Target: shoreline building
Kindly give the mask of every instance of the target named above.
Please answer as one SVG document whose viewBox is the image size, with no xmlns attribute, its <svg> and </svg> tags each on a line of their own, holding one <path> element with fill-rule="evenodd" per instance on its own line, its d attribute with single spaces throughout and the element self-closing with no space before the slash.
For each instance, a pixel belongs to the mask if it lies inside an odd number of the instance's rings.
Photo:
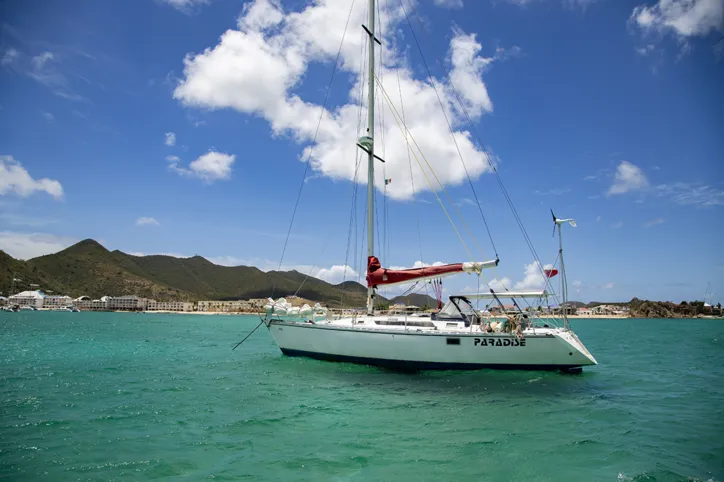
<svg viewBox="0 0 724 482">
<path fill-rule="evenodd" d="M 197 307 L 197 311 L 202 312 L 251 312 L 255 306 L 250 301 L 240 300 L 224 301 L 206 300 L 204 301 L 198 301 Z"/>
<path fill-rule="evenodd" d="M 59 308 L 73 305 L 73 299 L 68 296 L 52 295 L 46 295 L 43 302 L 43 308 L 55 309 Z"/>
<path fill-rule="evenodd" d="M 46 296 L 43 292 L 39 290 L 33 291 L 24 291 L 8 297 L 8 305 L 31 306 L 37 308 L 43 307 L 43 303 Z"/>
<path fill-rule="evenodd" d="M 147 300 L 146 309 L 148 311 L 167 311 L 186 312 L 190 312 L 194 311 L 194 303 L 190 302 L 173 301 L 161 302 L 153 300 Z"/>
</svg>

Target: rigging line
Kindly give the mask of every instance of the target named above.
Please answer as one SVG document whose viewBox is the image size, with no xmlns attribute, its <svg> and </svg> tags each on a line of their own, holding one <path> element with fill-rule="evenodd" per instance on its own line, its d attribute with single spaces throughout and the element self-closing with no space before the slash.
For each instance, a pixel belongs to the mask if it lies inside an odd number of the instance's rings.
<svg viewBox="0 0 724 482">
<path fill-rule="evenodd" d="M 243 339 L 232 348 L 232 352 L 234 350 L 250 337 L 264 322 L 264 319 L 261 319 L 260 323 Z"/>
<path fill-rule="evenodd" d="M 386 163 L 383 163 L 383 177 L 384 181 L 383 202 L 383 223 L 384 231 L 383 246 L 385 249 L 384 254 L 386 259 L 390 258 L 389 214 L 388 203 L 386 168 Z M 380 99 L 380 116 L 382 148 L 382 157 L 386 159 L 385 126 L 385 114 L 384 105 Z M 376 2 L 378 24 L 379 22 L 380 37 L 385 39 L 385 33 L 383 19 L 380 8 L 381 8 L 380 1 Z M 381 47 L 379 56 L 379 70 L 381 79 L 384 74 L 384 53 L 385 49 Z"/>
<path fill-rule="evenodd" d="M 357 214 L 358 182 L 359 169 L 362 157 L 360 150 L 355 148 L 355 155 L 356 159 L 355 166 L 355 172 L 352 187 L 352 195 L 350 217 L 343 278 L 343 283 L 346 282 L 347 268 L 349 264 L 349 254 L 351 243 L 353 224 L 355 229 L 355 235 L 354 240 L 355 246 L 353 250 L 354 265 L 353 270 L 356 266 L 357 251 Z M 360 66 L 359 71 L 360 79 L 363 79 L 365 70 L 366 58 L 367 42 L 360 42 Z M 358 119 L 356 131 L 359 136 L 362 122 L 362 105 L 364 82 L 360 82 L 360 88 L 358 108 Z M 343 284 L 340 297 L 340 306 L 343 306 L 344 297 L 346 290 L 346 284 Z"/>
<path fill-rule="evenodd" d="M 444 186 L 437 176 L 434 170 L 427 159 L 422 150 L 417 143 L 414 137 L 410 132 L 409 136 L 412 140 L 430 170 L 430 171 L 445 195 L 464 226 L 483 256 L 485 257 L 483 250 L 476 238 L 470 229 L 465 219 L 458 209 L 456 205 L 452 200 L 449 194 Z M 396 115 L 399 116 L 387 93 L 380 83 L 378 78 L 376 78 L 378 84 L 385 97 L 386 97 L 391 109 L 395 111 Z M 409 132 L 406 125 L 404 128 Z"/>
<path fill-rule="evenodd" d="M 399 1 L 419 52 L 438 101 L 447 124 L 452 138 L 465 172 L 468 181 L 472 191 L 479 211 L 482 218 L 497 258 L 498 254 L 484 214 L 470 175 L 463 157 L 450 121 L 448 117 L 438 91 L 437 86 L 426 61 L 420 45 L 418 41 L 406 10 L 403 4 L 403 0 Z"/>
<path fill-rule="evenodd" d="M 413 136 L 409 131 L 406 126 L 400 126 L 399 121 L 399 114 L 392 103 L 390 98 L 385 89 L 379 83 L 379 79 L 376 79 L 381 90 L 386 99 L 396 121 L 401 129 L 406 130 L 429 169 L 435 179 L 460 219 L 463 225 L 483 255 L 483 251 L 474 235 L 471 231 L 464 218 L 451 198 L 449 194 L 435 173 L 432 167 Z M 453 226 L 457 232 L 455 225 L 449 215 L 437 193 L 427 177 L 424 169 L 420 163 L 416 153 L 412 151 L 423 172 L 438 200 Z M 463 240 L 463 244 L 471 257 L 472 261 L 475 261 L 467 247 Z M 481 270 L 480 274 L 487 282 L 487 279 Z M 462 238 L 458 231 L 458 235 L 462 242 Z"/>
<path fill-rule="evenodd" d="M 337 69 L 344 40 L 351 16 L 355 0 L 352 0 L 349 12 L 332 71 L 328 85 L 325 94 L 324 100 L 320 110 L 320 114 L 306 162 L 303 178 L 299 188 L 296 200 L 285 241 L 279 263 L 279 271 L 281 268 L 287 247 L 291 231 L 294 221 L 311 162 L 312 155 L 321 123 L 322 121 L 331 89 L 332 82 Z"/>
<path fill-rule="evenodd" d="M 406 131 L 402 133 L 404 135 L 407 147 L 407 154 L 413 198 L 413 204 L 415 212 L 416 223 L 420 253 L 420 261 L 423 265 L 423 275 L 424 273 L 424 262 L 421 238 L 421 233 L 419 215 L 419 208 L 416 202 L 416 195 L 413 172 L 412 168 L 410 150 L 409 142 L 407 139 L 407 133 Z M 403 98 L 401 89 L 401 85 L 399 73 L 399 68 L 396 71 L 397 76 L 398 90 L 400 98 L 403 125 L 406 125 L 406 121 Z M 426 285 L 426 293 L 428 292 Z"/>
<path fill-rule="evenodd" d="M 462 102 L 458 91 L 451 79 L 450 84 L 455 94 L 469 124 L 479 144 L 485 153 L 488 163 L 495 175 L 500 188 L 504 195 L 509 206 L 529 248 L 534 257 L 535 261 L 538 261 L 541 273 L 545 276 L 543 272 L 543 265 L 522 222 L 502 181 L 502 179 L 494 163 L 490 162 L 490 158 L 488 151 L 471 119 L 466 107 Z M 419 15 L 413 11 L 419 24 L 429 43 L 432 42 Z M 444 70 L 449 77 L 449 71 L 443 67 Z M 552 291 L 554 298 L 558 301 L 554 291 Z M 437 62 L 440 66 L 439 58 Z M 550 284 L 546 282 L 546 287 Z"/>
<path fill-rule="evenodd" d="M 335 226 L 336 225 L 332 224 L 329 234 L 326 238 L 325 244 L 323 246 L 320 256 L 322 256 L 326 250 L 327 246 L 328 246 L 331 239 L 335 230 Z M 295 292 L 293 296 L 297 296 L 299 292 L 302 288 L 310 276 L 311 276 L 308 272 L 300 285 Z M 312 270 L 317 269 L 317 264 L 312 266 Z"/>
<path fill-rule="evenodd" d="M 472 255 L 459 231 L 444 205 L 444 204 L 433 185 L 414 150 L 412 152 L 431 190 L 435 196 L 464 247 L 473 262 L 474 258 Z M 380 85 L 380 88 L 384 95 L 389 105 L 394 118 L 398 126 L 404 133 L 405 131 L 409 132 L 405 126 L 400 126 L 399 115 L 389 99 L 385 90 Z M 410 137 L 414 143 L 414 139 L 410 133 Z M 424 154 L 420 151 L 420 153 L 424 158 Z M 407 141 L 408 147 L 410 146 L 409 141 Z M 416 145 L 418 149 L 419 151 L 419 146 Z M 427 163 L 429 168 L 429 163 Z M 434 174 L 431 169 L 432 174 Z"/>
</svg>

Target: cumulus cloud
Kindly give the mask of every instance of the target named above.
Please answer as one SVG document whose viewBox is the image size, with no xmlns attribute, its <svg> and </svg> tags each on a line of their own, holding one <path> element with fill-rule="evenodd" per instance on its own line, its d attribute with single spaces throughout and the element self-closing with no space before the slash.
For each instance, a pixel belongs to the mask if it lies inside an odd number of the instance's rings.
<svg viewBox="0 0 724 482">
<path fill-rule="evenodd" d="M 310 273 L 315 277 L 331 284 L 338 284 L 346 280 L 351 280 L 355 279 L 360 275 L 348 265 L 334 265 L 329 268 L 324 268 L 319 270 L 315 273 Z"/>
<path fill-rule="evenodd" d="M 488 283 L 488 287 L 496 291 L 504 291 L 509 290 L 512 285 L 512 281 L 508 277 L 504 277 L 499 279 L 495 278 Z"/>
<path fill-rule="evenodd" d="M 720 0 L 659 0 L 653 5 L 640 5 L 635 7 L 631 15 L 630 21 L 644 31 L 670 32 L 683 39 L 694 36 L 704 36 L 715 30 L 723 30 L 724 24 L 724 3 Z"/>
<path fill-rule="evenodd" d="M 63 189 L 59 181 L 46 178 L 35 180 L 22 165 L 11 156 L 0 156 L 0 195 L 11 194 L 15 194 L 21 197 L 27 197 L 36 192 L 44 192 L 59 200 L 63 197 Z"/>
<path fill-rule="evenodd" d="M 190 163 L 188 168 L 180 165 L 180 158 L 177 156 L 166 156 L 170 170 L 184 176 L 199 178 L 209 183 L 220 180 L 227 180 L 231 178 L 232 168 L 237 156 L 214 151 L 211 151 L 202 155 Z"/>
<path fill-rule="evenodd" d="M 165 145 L 170 146 L 175 146 L 176 142 L 176 136 L 174 132 L 169 132 L 165 133 Z"/>
<path fill-rule="evenodd" d="M 386 269 L 396 270 L 413 269 L 434 266 L 439 266 L 447 264 L 441 261 L 436 261 L 432 263 L 428 263 L 418 260 L 413 263 L 412 266 L 390 266 Z"/>
<path fill-rule="evenodd" d="M 540 290 L 545 288 L 546 282 L 539 263 L 537 261 L 524 265 L 524 273 L 522 281 L 513 282 L 509 277 L 498 278 L 492 279 L 487 286 L 495 291 L 518 290 Z M 546 264 L 542 269 L 552 269 L 554 265 Z"/>
<path fill-rule="evenodd" d="M 320 105 L 302 99 L 296 91 L 311 63 L 329 62 L 335 59 L 349 11 L 349 4 L 332 0 L 319 0 L 300 11 L 286 13 L 276 1 L 257 0 L 246 4 L 236 27 L 222 34 L 218 44 L 199 53 L 188 54 L 184 60 L 184 74 L 174 91 L 174 97 L 186 106 L 209 109 L 231 108 L 246 114 L 256 115 L 268 121 L 274 134 L 288 136 L 303 146 L 301 161 L 311 154 L 311 165 L 315 171 L 333 179 L 355 180 L 355 158 L 361 154 L 355 143 L 355 135 L 363 135 L 365 130 L 358 130 L 358 110 L 360 102 L 366 107 L 365 80 L 359 73 L 363 52 L 364 35 L 348 34 L 342 47 L 339 69 L 350 78 L 352 84 L 346 104 L 323 110 Z M 401 90 L 408 129 L 443 184 L 452 185 L 464 182 L 466 176 L 432 85 L 426 80 L 418 80 L 407 65 L 403 53 L 395 50 L 395 41 L 384 42 L 383 66 L 376 74 L 398 113 L 402 111 L 399 96 Z M 454 30 L 447 60 L 452 68 L 449 78 L 435 79 L 445 111 L 455 130 L 455 139 L 471 176 L 476 178 L 490 169 L 487 153 L 474 146 L 470 133 L 460 127 L 465 123 L 450 87 L 455 84 L 473 120 L 493 108 L 482 75 L 487 67 L 502 54 L 487 59 L 480 54 L 482 48 L 475 36 Z M 388 119 L 383 127 L 376 127 L 376 152 L 381 153 L 384 138 L 384 156 L 388 159 L 406 159 L 408 150 L 405 135 L 393 120 L 394 116 L 382 92 L 378 89 L 382 107 L 376 117 Z M 389 162 L 386 167 L 386 177 L 396 179 L 386 190 L 393 198 L 406 199 L 412 196 L 409 168 L 405 162 Z M 403 17 L 399 8 L 381 6 L 390 9 L 381 15 L 389 19 L 386 32 L 393 31 Z M 349 26 L 366 23 L 363 2 L 356 2 Z M 430 189 L 421 168 L 415 168 L 413 174 L 414 183 L 418 190 Z M 382 170 L 378 168 L 375 183 L 378 189 L 385 185 Z M 315 145 L 311 145 L 321 113 L 322 121 Z M 356 181 L 365 183 L 363 176 Z"/>
<path fill-rule="evenodd" d="M 20 233 L 8 231 L 0 231 L 0 249 L 15 258 L 25 260 L 40 256 L 58 252 L 77 242 L 77 239 L 68 237 L 39 233 Z"/>
<path fill-rule="evenodd" d="M 515 283 L 514 288 L 517 290 L 537 290 L 542 289 L 546 286 L 546 281 L 543 275 L 539 262 L 535 261 L 535 262 L 525 265 L 524 270 L 524 279 Z M 552 269 L 553 265 L 549 264 L 545 264 L 542 269 Z"/>
<path fill-rule="evenodd" d="M 617 168 L 614 179 L 614 182 L 608 191 L 608 195 L 622 194 L 631 191 L 642 190 L 647 188 L 649 184 L 644 172 L 637 166 L 627 161 L 622 161 Z"/>
<path fill-rule="evenodd" d="M 154 218 L 152 217 L 139 217 L 135 222 L 136 227 L 137 226 L 149 226 L 147 225 L 157 226 L 161 224 Z"/>
</svg>

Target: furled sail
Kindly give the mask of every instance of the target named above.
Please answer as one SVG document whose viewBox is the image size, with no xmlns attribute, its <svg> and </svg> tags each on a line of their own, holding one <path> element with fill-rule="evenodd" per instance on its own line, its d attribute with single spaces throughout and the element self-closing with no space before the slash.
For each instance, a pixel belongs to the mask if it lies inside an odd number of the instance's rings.
<svg viewBox="0 0 724 482">
<path fill-rule="evenodd" d="M 487 261 L 483 262 L 470 262 L 397 270 L 386 269 L 382 267 L 378 258 L 374 256 L 369 256 L 368 261 L 367 275 L 366 277 L 368 287 L 376 287 L 382 285 L 387 286 L 420 281 L 435 279 L 463 272 L 472 273 L 479 273 L 483 269 L 497 266 L 498 260 Z"/>
</svg>

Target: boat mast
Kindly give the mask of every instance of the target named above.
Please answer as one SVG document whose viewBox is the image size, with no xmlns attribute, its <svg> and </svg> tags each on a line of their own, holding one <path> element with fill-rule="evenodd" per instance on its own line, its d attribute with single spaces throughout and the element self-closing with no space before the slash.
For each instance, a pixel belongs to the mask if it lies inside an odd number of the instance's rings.
<svg viewBox="0 0 724 482">
<path fill-rule="evenodd" d="M 366 30 L 369 36 L 369 67 L 368 90 L 368 123 L 366 139 L 361 143 L 367 148 L 368 158 L 367 215 L 367 251 L 368 259 L 374 255 L 374 140 L 374 84 L 375 80 L 374 75 L 374 45 L 375 39 L 374 35 L 375 27 L 375 0 L 369 0 L 369 21 Z M 367 310 L 368 315 L 373 315 L 375 293 L 373 287 L 368 287 Z"/>
<path fill-rule="evenodd" d="M 561 225 L 563 224 L 556 221 L 556 224 L 558 228 L 559 240 L 559 254 L 561 266 L 561 290 L 563 299 L 562 306 L 562 315 L 564 320 L 564 324 L 567 329 L 568 327 L 568 319 L 567 315 L 568 307 L 567 303 L 568 299 L 567 294 L 567 284 L 565 268 L 563 255 L 562 240 L 562 232 Z"/>
<path fill-rule="evenodd" d="M 564 262 L 562 242 L 562 225 L 568 223 L 573 227 L 577 226 L 574 220 L 570 218 L 566 219 L 558 219 L 555 215 L 551 209 L 551 213 L 554 221 L 554 233 L 557 226 L 559 238 L 559 255 L 561 266 L 561 285 L 562 303 L 561 307 L 565 328 L 569 330 L 569 323 L 567 314 L 568 304 L 567 280 Z"/>
</svg>

